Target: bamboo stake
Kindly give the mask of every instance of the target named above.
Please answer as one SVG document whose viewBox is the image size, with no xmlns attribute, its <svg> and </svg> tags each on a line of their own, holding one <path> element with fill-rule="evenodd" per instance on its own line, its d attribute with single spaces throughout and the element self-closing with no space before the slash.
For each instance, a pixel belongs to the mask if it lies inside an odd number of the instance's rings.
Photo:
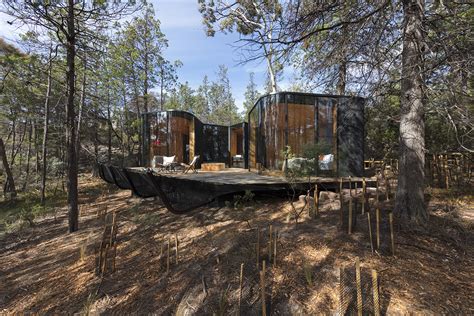
<svg viewBox="0 0 474 316">
<path fill-rule="evenodd" d="M 166 271 L 168 272 L 170 268 L 170 247 L 171 239 L 169 235 L 168 237 L 167 254 L 167 269 Z"/>
<path fill-rule="evenodd" d="M 446 189 L 449 189 L 450 187 L 449 170 L 448 161 L 448 157 L 446 154 L 444 164 L 445 169 Z"/>
<path fill-rule="evenodd" d="M 379 185 L 378 176 L 376 179 L 376 202 L 375 200 L 376 204 L 377 205 L 378 205 L 379 199 Z"/>
<path fill-rule="evenodd" d="M 380 247 L 380 211 L 378 207 L 376 210 L 376 235 L 377 249 L 381 248 Z"/>
<path fill-rule="evenodd" d="M 313 205 L 310 201 L 310 190 L 308 190 L 305 199 L 306 204 L 308 207 L 308 214 L 311 219 L 313 216 L 314 209 Z"/>
<path fill-rule="evenodd" d="M 374 316 L 380 316 L 379 296 L 378 287 L 378 279 L 377 272 L 376 270 L 372 270 L 372 282 L 373 292 L 374 312 Z"/>
<path fill-rule="evenodd" d="M 349 176 L 349 196 L 352 197 L 352 183 L 351 176 Z"/>
<path fill-rule="evenodd" d="M 360 263 L 359 258 L 356 258 L 356 264 L 355 262 L 356 272 L 356 277 L 357 297 L 357 304 L 358 316 L 362 316 L 363 314 L 363 304 L 362 297 L 361 280 Z"/>
<path fill-rule="evenodd" d="M 266 316 L 266 311 L 265 292 L 265 260 L 263 260 L 262 265 L 262 271 L 260 272 L 261 282 L 261 295 L 262 311 L 262 315 L 265 316 Z"/>
<path fill-rule="evenodd" d="M 371 250 L 373 254 L 374 251 L 373 242 L 371 226 L 370 212 L 367 212 L 368 223 L 369 235 Z"/>
<path fill-rule="evenodd" d="M 179 245 L 178 241 L 178 237 L 176 233 L 175 235 L 175 241 L 176 257 L 176 265 L 178 264 L 179 258 L 179 252 L 178 243 Z"/>
<path fill-rule="evenodd" d="M 109 245 L 112 246 L 113 241 L 114 243 L 113 237 L 115 229 L 116 215 L 115 210 L 112 215 L 111 234 L 110 232 L 110 234 Z"/>
<path fill-rule="evenodd" d="M 272 245 L 273 247 L 272 238 L 272 226 L 270 223 L 269 228 L 269 232 L 268 249 L 268 260 L 269 264 L 271 262 L 272 254 Z"/>
<path fill-rule="evenodd" d="M 341 176 L 340 181 L 339 189 L 340 207 L 340 220 L 341 230 L 343 226 L 343 199 L 342 195 L 343 185 L 343 179 Z"/>
<path fill-rule="evenodd" d="M 394 257 L 395 253 L 394 234 L 393 225 L 393 214 L 391 211 L 389 214 L 390 229 L 391 241 L 392 254 Z"/>
<path fill-rule="evenodd" d="M 318 185 L 315 185 L 314 194 L 314 211 L 315 217 L 319 215 L 319 198 Z"/>
<path fill-rule="evenodd" d="M 274 250 L 273 254 L 274 256 L 273 263 L 273 267 L 275 268 L 277 264 L 277 247 L 278 233 L 276 230 L 274 233 Z"/>
<path fill-rule="evenodd" d="M 348 223 L 348 234 L 351 234 L 352 232 L 352 206 L 353 208 L 352 201 L 352 197 L 350 194 L 349 201 L 349 206 Z"/>
<path fill-rule="evenodd" d="M 355 187 L 355 191 L 354 198 L 355 198 L 354 203 L 354 212 L 357 212 L 357 209 L 359 204 L 358 201 L 359 203 L 358 192 L 358 182 L 354 182 Z"/>
<path fill-rule="evenodd" d="M 257 235 L 256 252 L 256 266 L 257 270 L 259 269 L 260 245 L 260 231 L 258 225 L 257 228 Z"/>
<path fill-rule="evenodd" d="M 344 309 L 343 294 L 343 271 L 341 267 L 339 267 L 339 315 L 344 315 L 345 313 Z"/>
<path fill-rule="evenodd" d="M 363 195 L 362 204 L 362 216 L 365 212 L 365 208 L 366 192 L 366 186 L 365 177 L 363 177 L 362 180 L 362 191 Z"/>
<path fill-rule="evenodd" d="M 238 307 L 238 313 L 240 316 L 241 312 L 241 301 L 242 297 L 243 283 L 243 273 L 244 263 L 241 263 L 240 270 L 239 286 L 239 290 Z"/>
</svg>

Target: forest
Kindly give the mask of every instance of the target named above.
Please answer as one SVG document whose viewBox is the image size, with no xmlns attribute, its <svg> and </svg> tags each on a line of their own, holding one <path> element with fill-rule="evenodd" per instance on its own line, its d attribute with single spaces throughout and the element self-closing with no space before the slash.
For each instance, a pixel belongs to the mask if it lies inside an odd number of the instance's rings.
<svg viewBox="0 0 474 316">
<path fill-rule="evenodd" d="M 474 7 L 468 1 L 418 0 L 311 1 L 295 0 L 191 0 L 178 3 L 193 9 L 208 40 L 234 36 L 235 64 L 216 63 L 201 76 L 200 85 L 190 83 L 184 62 L 170 53 L 172 46 L 157 15 L 162 1 L 71 1 L 1 0 L 0 11 L 7 25 L 15 27 L 16 34 L 0 33 L 0 297 L 0 313 L 212 315 L 401 314 L 473 314 L 474 222 L 474 122 L 473 33 Z M 279 110 L 258 110 L 258 124 L 265 132 L 253 132 L 251 118 L 258 101 L 286 91 L 301 95 L 363 97 L 361 174 L 325 173 L 319 161 L 332 150 L 336 160 L 345 158 L 338 153 L 344 120 L 334 115 L 333 149 L 318 144 L 319 105 L 315 105 L 313 127 L 308 127 L 307 114 L 295 119 L 286 100 L 285 127 L 271 149 L 285 161 L 274 170 L 265 164 L 268 152 L 259 160 L 262 145 L 272 143 L 270 137 L 253 145 L 252 139 L 277 126 Z M 182 113 L 198 118 L 201 125 L 228 127 L 228 162 L 204 160 L 204 141 L 194 148 L 199 130 L 194 120 L 179 142 L 189 158 L 158 170 L 150 162 L 151 140 L 143 121 L 148 113 Z M 212 189 L 240 181 L 238 188 L 182 215 L 171 212 L 159 189 L 148 197 L 140 196 L 126 171 L 123 179 L 132 186 L 127 191 L 105 177 L 102 165 L 140 172 L 173 182 L 174 198 L 196 202 L 206 189 L 205 185 L 178 194 L 191 181 L 207 181 Z M 245 73 L 245 93 L 238 96 L 233 73 L 256 63 L 265 67 L 263 83 L 252 70 Z M 262 193 L 250 185 L 256 181 L 269 181 L 286 187 L 277 193 Z M 290 171 L 294 158 L 308 163 L 316 158 L 315 175 L 301 169 Z M 305 127 L 317 140 L 303 140 L 301 153 L 291 144 L 292 135 L 305 135 Z M 250 127 L 237 136 L 243 145 L 233 147 L 231 129 L 239 124 Z M 255 166 L 234 169 L 232 159 L 255 160 Z M 204 171 L 207 165 L 223 163 L 223 173 Z M 167 141 L 171 143 L 172 122 L 169 118 Z M 276 117 L 268 127 L 264 121 L 270 114 Z"/>
</svg>

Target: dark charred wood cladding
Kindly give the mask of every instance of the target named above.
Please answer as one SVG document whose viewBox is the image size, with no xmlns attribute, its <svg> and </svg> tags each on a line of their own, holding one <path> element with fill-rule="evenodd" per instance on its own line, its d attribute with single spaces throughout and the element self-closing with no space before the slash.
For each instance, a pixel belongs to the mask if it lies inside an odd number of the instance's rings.
<svg viewBox="0 0 474 316">
<path fill-rule="evenodd" d="M 256 168 L 258 163 L 266 169 L 273 170 L 282 170 L 289 162 L 285 158 L 285 151 L 289 151 L 294 159 L 302 158 L 305 150 L 309 146 L 319 144 L 321 148 L 328 148 L 318 157 L 312 157 L 320 160 L 327 156 L 332 155 L 333 162 L 330 171 L 335 176 L 363 176 L 364 144 L 364 99 L 359 97 L 330 95 L 284 92 L 279 93 L 262 96 L 255 104 L 249 113 L 248 119 L 249 123 L 248 130 L 249 143 L 248 158 L 249 168 Z"/>
<path fill-rule="evenodd" d="M 167 111 L 151 112 L 142 114 L 142 157 L 144 157 L 142 166 L 146 167 L 150 167 L 154 156 L 175 156 L 176 163 L 185 163 L 189 164 L 195 155 L 200 155 L 199 167 L 201 162 L 220 162 L 225 163 L 228 167 L 232 164 L 231 155 L 231 148 L 238 146 L 242 152 L 242 157 L 246 157 L 247 140 L 245 139 L 246 129 L 246 123 L 242 123 L 232 126 L 227 126 L 201 123 L 201 121 L 192 114 L 184 111 L 172 110 Z M 238 138 L 231 138 L 230 133 L 234 126 L 242 126 L 242 137 Z M 239 143 L 233 144 L 234 141 Z"/>
</svg>

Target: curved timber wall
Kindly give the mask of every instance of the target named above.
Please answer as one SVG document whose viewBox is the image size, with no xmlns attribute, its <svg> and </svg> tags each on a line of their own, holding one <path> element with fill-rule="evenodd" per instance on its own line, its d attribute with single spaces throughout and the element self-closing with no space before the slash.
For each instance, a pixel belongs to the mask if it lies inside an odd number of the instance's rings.
<svg viewBox="0 0 474 316">
<path fill-rule="evenodd" d="M 248 162 L 249 168 L 256 168 L 257 163 L 270 170 L 281 170 L 285 161 L 283 151 L 289 146 L 293 155 L 297 157 L 302 157 L 305 147 L 323 142 L 328 150 L 325 154 L 333 154 L 335 159 L 331 170 L 333 175 L 344 176 L 363 176 L 364 142 L 364 99 L 359 97 L 284 92 L 261 96 L 249 113 L 249 145 Z"/>
</svg>

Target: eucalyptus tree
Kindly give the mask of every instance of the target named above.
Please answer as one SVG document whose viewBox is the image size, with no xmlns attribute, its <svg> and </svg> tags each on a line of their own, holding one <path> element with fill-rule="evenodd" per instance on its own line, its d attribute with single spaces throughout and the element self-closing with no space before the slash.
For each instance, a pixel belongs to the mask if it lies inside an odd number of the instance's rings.
<svg viewBox="0 0 474 316">
<path fill-rule="evenodd" d="M 404 0 L 396 2 L 373 0 L 354 2 L 315 2 L 298 0 L 284 3 L 284 7 L 279 8 L 282 18 L 276 19 L 278 23 L 272 23 L 270 36 L 261 36 L 258 28 L 244 29 L 247 36 L 243 39 L 256 51 L 272 44 L 272 49 L 284 55 L 289 56 L 318 35 L 324 40 L 328 32 L 339 33 L 341 39 L 346 41 L 352 28 L 361 27 L 361 34 L 365 33 L 366 37 L 358 37 L 359 40 L 365 40 L 361 45 L 369 46 L 369 49 L 379 49 L 392 55 L 383 55 L 379 65 L 388 66 L 397 61 L 401 64 L 400 119 L 400 169 L 396 202 L 396 213 L 414 223 L 424 223 L 428 217 L 423 196 L 424 180 L 424 94 L 426 85 L 424 79 L 426 46 L 424 22 L 425 7 L 424 0 Z M 208 3 L 201 8 L 206 23 L 212 26 L 217 21 L 222 21 L 221 28 L 225 30 L 234 25 L 247 27 L 253 25 L 253 21 L 247 18 L 238 20 L 242 24 L 235 24 L 236 19 L 245 15 L 255 1 L 242 3 L 238 1 L 230 3 L 220 1 Z M 377 45 L 377 39 L 388 40 L 391 36 L 385 31 L 393 28 L 386 27 L 386 23 L 397 26 L 399 37 L 392 37 L 393 42 L 387 46 Z M 371 34 L 367 22 L 374 18 L 381 30 L 377 33 Z M 341 62 L 347 66 L 348 51 L 343 48 L 340 60 L 336 59 L 335 66 L 341 66 Z M 378 81 L 384 78 L 370 71 L 367 78 Z M 346 78 L 341 78 L 340 92 L 345 85 Z M 356 52 L 353 61 L 363 54 Z M 341 74 L 347 73 L 344 69 L 338 67 Z M 395 58 L 390 60 L 389 56 Z"/>
<path fill-rule="evenodd" d="M 244 61 L 254 60 L 264 58 L 267 63 L 268 77 L 270 92 L 276 92 L 278 88 L 277 83 L 278 76 L 282 71 L 282 64 L 277 57 L 274 46 L 274 40 L 279 37 L 278 32 L 279 21 L 282 16 L 283 5 L 277 0 L 257 0 L 245 1 L 239 0 L 235 1 L 219 0 L 198 0 L 204 24 L 206 27 L 208 36 L 214 36 L 216 23 L 220 31 L 225 32 L 238 32 L 245 40 L 241 50 Z M 246 44 L 252 44 L 248 47 Z"/>
</svg>

